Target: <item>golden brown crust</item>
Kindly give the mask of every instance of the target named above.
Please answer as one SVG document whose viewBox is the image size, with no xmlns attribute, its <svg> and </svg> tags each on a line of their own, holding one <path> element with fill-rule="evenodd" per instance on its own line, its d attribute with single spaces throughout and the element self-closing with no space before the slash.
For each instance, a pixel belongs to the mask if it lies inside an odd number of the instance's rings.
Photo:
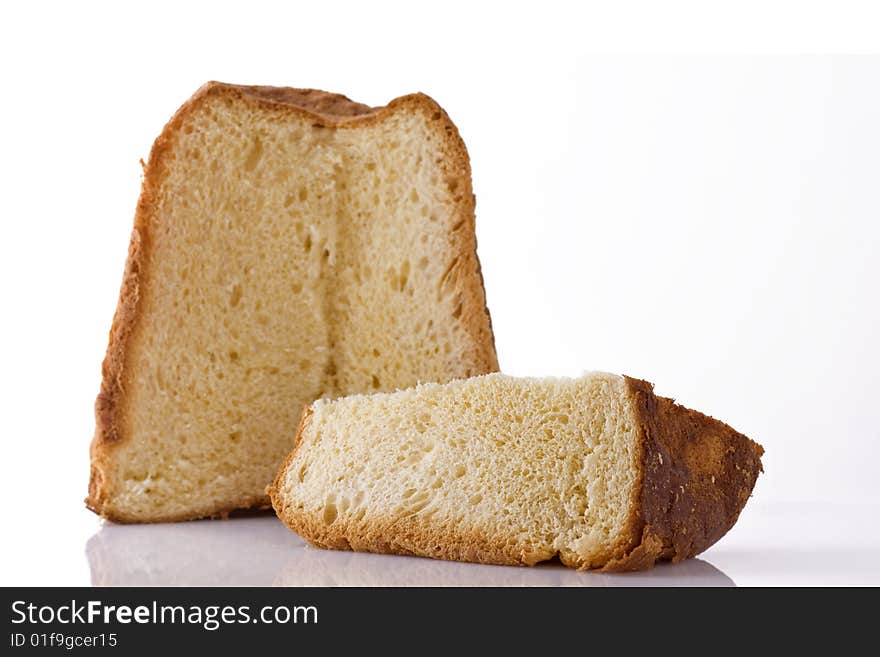
<svg viewBox="0 0 880 657">
<path fill-rule="evenodd" d="M 185 513 L 177 514 L 164 514 L 146 519 L 139 515 L 113 509 L 112 513 L 101 513 L 90 505 L 87 497 L 86 502 L 87 509 L 116 524 L 153 524 L 183 522 L 193 520 L 225 520 L 234 514 L 267 511 L 273 508 L 271 503 L 262 501 L 255 502 L 249 499 L 243 499 L 239 502 L 218 507 L 212 507 L 210 511 L 198 514 Z"/>
<path fill-rule="evenodd" d="M 282 463 L 272 485 L 267 488 L 266 492 L 271 501 L 271 505 L 276 508 L 275 504 L 276 496 L 280 501 L 280 497 L 277 494 L 282 482 L 284 476 L 288 468 L 298 452 L 302 441 L 303 432 L 310 422 L 313 414 L 311 406 L 307 406 L 303 411 L 300 422 L 295 435 L 292 449 Z"/>
<path fill-rule="evenodd" d="M 639 426 L 639 449 L 640 479 L 635 487 L 627 538 L 603 561 L 584 563 L 577 556 L 550 552 L 536 545 L 534 549 L 513 547 L 503 536 L 490 536 L 446 526 L 438 526 L 421 517 L 371 519 L 369 526 L 354 526 L 339 519 L 328 525 L 319 515 L 289 506 L 281 493 L 288 466 L 294 458 L 312 413 L 306 412 L 297 434 L 297 445 L 282 466 L 271 490 L 272 504 L 281 521 L 312 544 L 323 548 L 407 555 L 490 564 L 529 566 L 558 556 L 567 567 L 615 572 L 648 569 L 660 560 L 682 561 L 707 549 L 732 527 L 749 497 L 761 470 L 762 447 L 722 422 L 675 404 L 673 400 L 655 396 L 650 382 L 624 377 L 635 405 Z"/>
<path fill-rule="evenodd" d="M 453 231 L 454 251 L 460 255 L 453 267 L 447 271 L 447 284 L 468 279 L 475 273 L 477 285 L 459 285 L 454 287 L 462 293 L 460 321 L 469 337 L 474 352 L 463 355 L 476 365 L 464 373 L 467 377 L 497 372 L 499 368 L 490 314 L 488 309 L 481 266 L 477 252 L 475 221 L 476 198 L 473 192 L 470 161 L 467 149 L 457 129 L 445 111 L 429 97 L 417 93 L 428 112 L 431 120 L 439 123 L 440 129 L 446 137 L 442 165 L 448 187 L 455 201 L 457 220 Z M 459 271 L 465 274 L 461 277 Z"/>
<path fill-rule="evenodd" d="M 115 522 L 168 522 L 221 515 L 237 509 L 269 508 L 269 497 L 257 499 L 243 498 L 237 503 L 196 515 L 159 515 L 149 518 L 131 516 L 109 507 L 113 493 L 108 474 L 113 446 L 126 437 L 126 418 L 122 402 L 126 385 L 126 354 L 138 330 L 138 306 L 142 288 L 149 283 L 150 235 L 158 191 L 165 175 L 166 162 L 176 135 L 184 123 L 208 98 L 242 99 L 269 111 L 307 116 L 321 126 L 354 128 L 373 124 L 397 112 L 419 112 L 440 123 L 448 159 L 444 164 L 449 184 L 463 191 L 457 203 L 460 220 L 467 230 L 458 232 L 474 235 L 474 203 L 467 152 L 455 126 L 439 105 L 425 94 L 417 93 L 397 98 L 384 107 L 374 108 L 352 101 L 344 96 L 321 91 L 279 87 L 234 85 L 208 81 L 172 117 L 154 143 L 145 169 L 141 195 L 137 207 L 118 304 L 111 327 L 106 355 L 102 365 L 102 381 L 95 405 L 96 427 L 90 448 L 91 465 L 87 508 Z M 498 371 L 497 359 L 481 274 L 476 277 L 480 284 L 465 288 L 466 304 L 463 308 L 462 321 L 468 333 L 476 341 L 472 357 L 477 365 L 471 375 Z M 479 273 L 475 238 L 464 237 L 463 254 Z"/>
<path fill-rule="evenodd" d="M 605 571 L 620 571 L 644 569 L 661 560 L 681 561 L 705 550 L 722 537 L 734 524 L 750 496 L 762 466 L 760 458 L 763 453 L 761 446 L 720 421 L 678 405 L 673 400 L 654 395 L 652 383 L 625 377 L 635 403 L 641 437 L 641 482 L 637 489 L 639 496 L 629 523 L 634 542 L 629 552 L 603 566 Z"/>
<path fill-rule="evenodd" d="M 360 116 L 369 114 L 377 110 L 366 105 L 351 100 L 344 95 L 311 89 L 299 89 L 287 87 L 232 85 L 222 85 L 233 87 L 247 97 L 289 105 L 296 106 L 305 110 L 319 114 L 331 119 Z M 222 83 L 211 82 L 210 85 L 221 85 Z"/>
<path fill-rule="evenodd" d="M 276 506 L 276 513 L 287 526 L 314 546 L 327 549 L 413 556 L 496 565 L 531 566 L 552 558 L 554 554 L 536 547 L 533 551 L 517 548 L 496 537 L 487 536 L 479 532 L 466 532 L 454 527 L 441 527 L 427 523 L 415 517 L 371 521 L 370 529 L 360 526 L 356 528 L 338 521 L 329 526 L 317 515 L 282 507 Z"/>
</svg>

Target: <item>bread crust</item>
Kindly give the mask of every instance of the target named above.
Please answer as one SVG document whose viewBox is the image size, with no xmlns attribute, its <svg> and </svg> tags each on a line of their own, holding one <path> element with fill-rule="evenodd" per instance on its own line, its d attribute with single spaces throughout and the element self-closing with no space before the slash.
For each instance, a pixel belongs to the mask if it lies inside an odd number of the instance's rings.
<svg viewBox="0 0 880 657">
<path fill-rule="evenodd" d="M 459 221 L 467 230 L 457 232 L 464 235 L 461 255 L 476 271 L 475 284 L 464 286 L 462 323 L 473 343 L 473 353 L 469 355 L 475 364 L 473 374 L 497 371 L 498 363 L 476 247 L 474 209 L 470 166 L 467 151 L 456 128 L 442 108 L 426 94 L 416 93 L 396 98 L 383 107 L 373 108 L 351 100 L 342 95 L 318 90 L 283 87 L 234 85 L 212 81 L 205 84 L 172 116 L 153 145 L 146 165 L 118 302 L 110 330 L 107 351 L 102 366 L 102 381 L 95 405 L 96 428 L 90 446 L 90 475 L 86 507 L 103 517 L 118 523 L 145 522 L 170 522 L 207 517 L 222 517 L 237 509 L 265 509 L 270 507 L 268 495 L 258 498 L 244 497 L 232 504 L 198 513 L 158 514 L 149 518 L 112 508 L 113 490 L 109 475 L 114 447 L 126 438 L 128 431 L 123 401 L 129 373 L 126 364 L 128 351 L 137 339 L 141 290 L 150 283 L 148 267 L 153 220 L 158 192 L 166 174 L 166 164 L 176 135 L 183 125 L 208 99 L 223 98 L 242 100 L 270 112 L 303 117 L 322 127 L 356 129 L 374 124 L 400 112 L 419 112 L 438 124 L 438 131 L 443 135 L 446 158 L 442 164 L 449 183 L 462 190 L 457 206 Z"/>
<path fill-rule="evenodd" d="M 640 431 L 641 483 L 636 487 L 638 498 L 629 521 L 630 532 L 633 538 L 632 547 L 621 557 L 611 560 L 601 569 L 609 572 L 645 569 L 662 560 L 678 561 L 695 556 L 715 543 L 734 525 L 750 496 L 762 467 L 761 458 L 764 450 L 760 445 L 718 420 L 676 404 L 672 399 L 655 396 L 652 383 L 624 376 L 634 400 Z"/>
<path fill-rule="evenodd" d="M 564 555 L 537 545 L 514 548 L 506 536 L 488 536 L 479 532 L 463 532 L 457 528 L 439 527 L 417 517 L 373 520 L 368 528 L 348 524 L 339 519 L 328 525 L 319 515 L 291 507 L 280 493 L 289 467 L 300 448 L 302 435 L 312 418 L 308 410 L 298 430 L 296 446 L 282 466 L 270 491 L 273 506 L 281 521 L 312 544 L 322 548 L 408 555 L 488 564 L 528 566 L 557 557 L 568 567 L 613 572 L 649 569 L 660 560 L 680 561 L 702 552 L 723 536 L 734 524 L 751 493 L 761 468 L 762 447 L 722 422 L 677 404 L 671 399 L 654 396 L 652 383 L 624 376 L 636 413 L 638 427 L 637 450 L 638 478 L 623 539 L 602 560 L 585 562 L 575 555 Z"/>
</svg>

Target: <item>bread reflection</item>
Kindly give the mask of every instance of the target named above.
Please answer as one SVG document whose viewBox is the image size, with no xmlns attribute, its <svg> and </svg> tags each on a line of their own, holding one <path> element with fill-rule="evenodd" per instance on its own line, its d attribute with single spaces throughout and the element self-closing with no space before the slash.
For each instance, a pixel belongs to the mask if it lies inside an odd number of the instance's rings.
<svg viewBox="0 0 880 657">
<path fill-rule="evenodd" d="M 697 586 L 730 587 L 736 585 L 729 577 L 708 562 L 698 559 L 691 559 L 678 564 L 663 563 L 648 571 L 619 574 L 605 574 L 594 572 L 578 572 L 553 561 L 533 567 L 499 566 L 443 561 L 424 558 L 322 550 L 303 544 L 296 549 L 280 570 L 274 583 L 279 586 L 345 586 L 368 587 L 399 586 L 502 586 L 521 587 L 538 586 L 549 587 L 572 586 L 602 587 L 625 586 Z"/>
<path fill-rule="evenodd" d="M 270 512 L 259 516 L 233 518 L 226 521 L 197 521 L 182 523 L 142 525 L 120 525 L 107 523 L 87 542 L 86 552 L 91 572 L 91 583 L 96 586 L 271 586 L 280 567 L 289 557 L 292 549 L 299 541 Z"/>
</svg>

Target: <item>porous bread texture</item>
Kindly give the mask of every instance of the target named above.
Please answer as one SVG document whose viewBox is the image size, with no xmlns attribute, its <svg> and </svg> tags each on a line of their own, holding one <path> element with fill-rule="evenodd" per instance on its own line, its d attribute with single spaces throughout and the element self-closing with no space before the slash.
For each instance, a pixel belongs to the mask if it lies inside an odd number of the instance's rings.
<svg viewBox="0 0 880 657">
<path fill-rule="evenodd" d="M 479 560 L 492 549 L 502 561 L 540 562 L 558 554 L 574 564 L 583 553 L 606 559 L 613 554 L 628 518 L 629 500 L 637 475 L 635 432 L 637 422 L 622 393 L 625 384 L 620 377 L 596 376 L 576 382 L 524 380 L 498 376 L 454 382 L 446 386 L 426 385 L 393 394 L 351 397 L 332 403 L 314 403 L 290 463 L 276 485 L 276 509 L 305 525 L 304 537 L 326 547 L 347 547 L 371 551 L 382 538 L 406 552 L 466 560 Z"/>
<path fill-rule="evenodd" d="M 155 143 L 145 173 L 121 295 L 110 338 L 98 400 L 88 507 L 119 522 L 170 521 L 223 514 L 233 509 L 269 506 L 265 491 L 290 445 L 303 408 L 316 398 L 406 387 L 422 381 L 443 381 L 498 370 L 476 251 L 473 198 L 466 150 L 452 123 L 436 102 L 418 93 L 375 110 L 327 92 L 209 83 L 176 113 Z"/>
<path fill-rule="evenodd" d="M 582 569 L 629 570 L 649 567 L 659 559 L 681 560 L 701 552 L 731 527 L 750 494 L 760 468 L 761 447 L 722 423 L 655 396 L 646 382 L 604 373 L 590 373 L 578 379 L 518 379 L 496 373 L 441 385 L 429 384 L 390 394 L 361 395 L 314 403 L 303 417 L 295 447 L 270 490 L 275 510 L 288 526 L 318 547 L 394 553 L 486 563 L 530 565 L 557 557 L 568 566 Z"/>
</svg>

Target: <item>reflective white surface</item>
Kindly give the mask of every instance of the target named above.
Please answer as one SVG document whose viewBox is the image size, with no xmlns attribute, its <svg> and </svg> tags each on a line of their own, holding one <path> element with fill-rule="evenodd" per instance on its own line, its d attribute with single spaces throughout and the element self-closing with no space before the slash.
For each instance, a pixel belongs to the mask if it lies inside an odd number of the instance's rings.
<svg viewBox="0 0 880 657">
<path fill-rule="evenodd" d="M 754 585 L 880 585 L 880 532 L 876 526 L 880 508 L 871 506 L 775 505 L 768 507 L 753 506 L 745 510 L 738 525 L 715 546 L 699 557 L 679 564 L 663 564 L 648 572 L 612 575 L 576 572 L 553 563 L 531 568 L 506 567 L 446 562 L 421 558 L 328 551 L 312 548 L 270 514 L 219 521 L 206 521 L 161 525 L 123 526 L 104 523 L 88 540 L 85 550 L 93 585 L 416 586 L 721 586 Z"/>
</svg>

